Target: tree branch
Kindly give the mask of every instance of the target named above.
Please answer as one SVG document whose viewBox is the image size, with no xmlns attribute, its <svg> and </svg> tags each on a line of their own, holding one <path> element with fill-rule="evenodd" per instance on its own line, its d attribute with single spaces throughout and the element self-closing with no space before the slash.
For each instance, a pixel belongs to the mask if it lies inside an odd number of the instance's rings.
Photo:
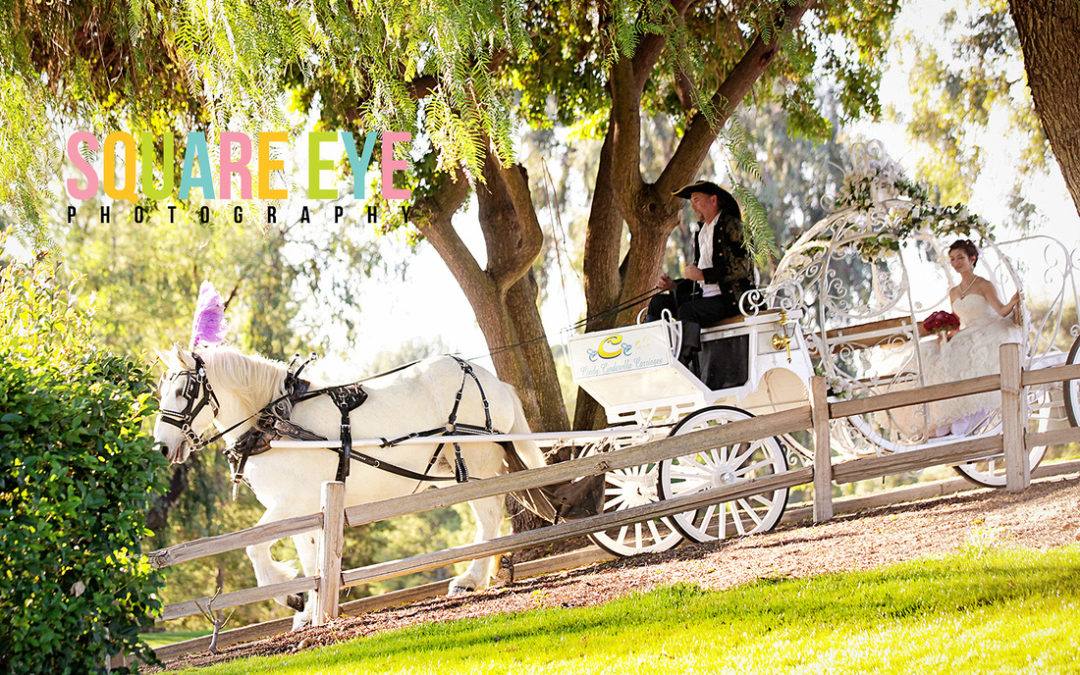
<svg viewBox="0 0 1080 675">
<path fill-rule="evenodd" d="M 585 235 L 583 262 L 584 287 L 588 314 L 594 315 L 616 303 L 621 289 L 621 280 L 619 270 L 619 255 L 623 220 L 618 208 L 612 186 L 612 141 L 609 133 L 601 149 L 591 209 Z M 593 331 L 609 327 L 610 317 L 606 320 L 589 319 L 586 330 Z"/>
<path fill-rule="evenodd" d="M 504 297 L 506 291 L 528 271 L 542 248 L 543 238 L 530 198 L 524 171 L 520 166 L 502 167 L 489 144 L 486 149 L 483 171 L 484 181 L 477 189 L 479 220 L 486 244 L 488 261 L 486 272 L 496 285 L 500 297 Z"/>
<path fill-rule="evenodd" d="M 459 169 L 437 191 L 416 201 L 413 207 L 417 215 L 418 228 L 439 254 L 467 296 L 478 291 L 490 282 L 486 274 L 455 230 L 452 223 L 452 217 L 466 200 L 470 187 L 464 173 Z"/>
<path fill-rule="evenodd" d="M 635 53 L 630 59 L 620 59 L 613 65 L 610 83 L 612 98 L 612 106 L 608 135 L 612 140 L 614 188 L 621 209 L 625 212 L 633 211 L 642 198 L 645 183 L 640 170 L 640 151 L 641 99 L 645 85 L 651 75 L 667 41 L 667 33 L 650 33 L 641 40 Z M 693 0 L 675 0 L 670 4 L 681 22 Z M 634 219 L 627 219 L 633 229 Z"/>
<path fill-rule="evenodd" d="M 681 186 L 691 182 L 723 125 L 737 106 L 748 93 L 777 55 L 781 34 L 790 32 L 797 26 L 806 10 L 813 4 L 814 0 L 804 0 L 784 10 L 783 30 L 777 32 L 772 41 L 765 43 L 759 35 L 751 44 L 742 58 L 712 96 L 711 103 L 721 110 L 718 127 L 714 129 L 701 111 L 695 114 L 677 149 L 655 184 L 662 195 L 669 195 Z"/>
<path fill-rule="evenodd" d="M 664 33 L 651 33 L 642 38 L 632 59 L 633 83 L 634 89 L 640 94 L 644 88 L 666 43 L 668 35 Z M 692 0 L 676 0 L 670 3 L 679 20 L 682 21 L 686 12 L 692 3 Z"/>
<path fill-rule="evenodd" d="M 506 289 L 510 287 L 525 275 L 541 252 L 544 241 L 543 232 L 538 220 L 529 187 L 527 171 L 521 164 L 504 167 L 492 156 L 498 165 L 499 174 L 503 181 L 518 221 L 520 234 L 517 250 L 517 269 L 509 270 L 514 275 L 507 279 Z"/>
<path fill-rule="evenodd" d="M 613 161 L 611 166 L 613 179 L 612 184 L 617 199 L 624 212 L 632 210 L 644 185 L 640 169 L 640 113 L 641 91 L 634 88 L 634 76 L 631 60 L 620 59 L 613 65 L 611 78 L 612 102 L 608 134 L 611 138 Z"/>
</svg>

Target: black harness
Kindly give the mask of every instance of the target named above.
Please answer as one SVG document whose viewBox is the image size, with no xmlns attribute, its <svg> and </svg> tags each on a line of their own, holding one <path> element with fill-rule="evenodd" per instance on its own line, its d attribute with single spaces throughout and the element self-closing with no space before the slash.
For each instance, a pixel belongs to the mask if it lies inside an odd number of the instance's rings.
<svg viewBox="0 0 1080 675">
<path fill-rule="evenodd" d="M 162 421 L 178 428 L 183 432 L 186 438 L 196 449 L 212 441 L 203 442 L 193 430 L 191 426 L 195 419 L 206 406 L 210 404 L 215 418 L 219 412 L 219 403 L 207 380 L 204 360 L 194 351 L 192 355 L 196 365 L 195 369 L 181 371 L 174 377 L 185 376 L 182 394 L 186 402 L 184 407 L 181 411 L 159 410 Z"/>
<path fill-rule="evenodd" d="M 300 378 L 300 372 L 312 359 L 308 359 L 294 369 L 295 358 L 291 364 L 284 383 L 285 394 L 274 400 L 252 415 L 207 439 L 200 439 L 191 428 L 195 418 L 208 404 L 217 416 L 219 404 L 206 376 L 205 364 L 198 354 L 192 353 L 197 368 L 179 372 L 175 377 L 184 376 L 185 407 L 179 411 L 160 410 L 162 420 L 181 429 L 195 450 L 204 447 L 253 418 L 253 426 L 243 433 L 234 444 L 223 451 L 233 469 L 234 495 L 236 485 L 244 481 L 244 469 L 248 458 L 271 450 L 271 441 L 285 438 L 299 440 L 329 440 L 292 422 L 291 413 L 296 404 L 324 395 L 329 397 L 341 414 L 339 460 L 335 481 L 344 481 L 349 474 L 350 460 L 359 461 L 369 466 L 410 479 L 423 482 L 454 480 L 461 483 L 470 479 L 458 442 L 453 442 L 455 476 L 432 476 L 428 474 L 446 444 L 438 444 L 423 474 L 418 473 L 352 449 L 350 414 L 369 398 L 360 381 L 310 391 L 310 383 Z M 495 434 L 492 424 L 489 401 L 471 364 L 454 356 L 462 371 L 462 380 L 446 425 L 392 439 L 381 438 L 380 448 L 392 447 L 408 439 L 446 435 Z M 459 423 L 457 418 L 465 386 L 471 377 L 479 392 L 485 413 L 485 427 Z"/>
</svg>

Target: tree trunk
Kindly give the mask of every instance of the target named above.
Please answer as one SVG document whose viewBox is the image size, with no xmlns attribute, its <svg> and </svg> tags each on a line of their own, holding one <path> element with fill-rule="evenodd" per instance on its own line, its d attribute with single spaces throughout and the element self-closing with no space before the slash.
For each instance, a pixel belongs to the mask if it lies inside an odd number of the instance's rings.
<svg viewBox="0 0 1080 675">
<path fill-rule="evenodd" d="M 569 420 L 549 341 L 544 336 L 544 329 L 537 305 L 538 288 L 533 271 L 531 270 L 510 288 L 506 301 L 518 341 L 523 343 L 520 348 L 527 372 L 531 374 L 531 384 L 537 397 L 539 412 L 538 418 L 530 420 L 533 431 L 566 431 L 569 427 Z"/>
<path fill-rule="evenodd" d="M 587 312 L 591 316 L 649 291 L 656 283 L 667 238 L 677 225 L 682 203 L 671 192 L 692 181 L 724 123 L 776 57 L 783 35 L 775 33 L 767 42 L 758 36 L 713 95 L 712 103 L 723 111 L 713 127 L 700 111 L 695 112 L 672 157 L 655 183 L 646 183 L 640 172 L 640 134 L 641 96 L 667 38 L 659 34 L 644 37 L 634 57 L 617 61 L 611 75 L 612 105 L 598 169 L 585 246 L 584 276 Z M 603 423 L 603 414 L 596 402 L 579 389 L 574 425 L 576 429 L 592 428 Z M 587 330 L 600 330 L 631 322 L 643 304 L 621 310 L 618 316 L 607 316 L 588 321 Z M 803 0 L 784 8 L 784 33 L 794 29 L 813 0 Z M 624 218 L 631 234 L 630 250 L 620 263 L 618 259 Z M 675 3 L 676 12 L 681 16 L 691 3 Z"/>
<path fill-rule="evenodd" d="M 451 220 L 469 192 L 462 175 L 439 196 L 424 201 L 417 209 L 422 215 L 422 231 L 457 280 L 472 308 L 490 350 L 498 377 L 517 388 L 531 427 L 535 430 L 566 430 L 569 424 L 550 348 L 546 340 L 529 341 L 544 334 L 536 301 L 537 287 L 530 268 L 538 256 L 543 239 L 528 192 L 527 177 L 520 166 L 500 167 L 497 158 L 490 151 L 485 158 L 484 183 L 477 186 L 478 217 L 485 240 L 488 263 L 482 270 L 454 229 Z"/>
<path fill-rule="evenodd" d="M 619 272 L 619 258 L 624 220 L 619 212 L 612 187 L 612 135 L 609 131 L 602 147 L 597 171 L 592 204 L 585 236 L 583 259 L 583 271 L 587 318 L 585 330 L 591 332 L 614 327 L 616 316 L 604 313 L 618 303 L 622 283 Z M 604 424 L 605 418 L 600 405 L 584 389 L 578 388 L 573 427 L 577 431 L 598 428 Z"/>
<path fill-rule="evenodd" d="M 1011 13 L 1019 34 L 1028 81 L 1035 107 L 1078 213 L 1080 215 L 1080 92 L 1080 62 L 1074 50 L 1080 31 L 1080 4 L 1075 0 L 1010 0 Z"/>
</svg>

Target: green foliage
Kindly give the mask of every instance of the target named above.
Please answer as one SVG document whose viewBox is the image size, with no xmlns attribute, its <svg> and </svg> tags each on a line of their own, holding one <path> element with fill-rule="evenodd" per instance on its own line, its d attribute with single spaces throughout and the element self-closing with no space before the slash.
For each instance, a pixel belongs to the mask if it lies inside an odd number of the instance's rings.
<svg viewBox="0 0 1080 675">
<path fill-rule="evenodd" d="M 338 280 L 326 268 L 336 265 L 334 247 L 310 243 L 300 228 L 277 225 L 258 226 L 259 212 L 245 208 L 245 223 L 233 223 L 231 208 L 212 207 L 214 216 L 208 224 L 198 223 L 199 202 L 178 203 L 172 223 L 165 203 L 146 205 L 148 215 L 142 224 L 134 223 L 133 207 L 124 202 L 112 202 L 109 222 L 99 223 L 97 202 L 84 203 L 70 225 L 62 214 L 53 214 L 54 225 L 46 229 L 66 263 L 62 275 L 79 275 L 83 289 L 95 297 L 98 305 L 95 329 L 106 346 L 131 353 L 144 353 L 176 343 L 187 345 L 190 338 L 190 322 L 200 283 L 209 278 L 229 301 L 230 337 L 242 348 L 284 360 L 297 351 L 308 351 L 313 335 L 297 329 L 294 322 L 300 308 L 296 300 L 304 290 L 302 281 L 329 286 Z M 357 266 L 362 256 L 370 259 L 370 251 L 361 247 L 340 257 Z M 300 262 L 284 254 L 287 246 L 304 252 Z M 345 246 L 349 241 L 343 237 L 334 245 Z"/>
<path fill-rule="evenodd" d="M 1075 546 L 1050 551 L 996 550 L 992 545 L 996 533 L 977 527 L 970 548 L 944 558 L 916 560 L 875 570 L 793 579 L 783 572 L 728 591 L 710 591 L 688 583 L 630 595 L 596 607 L 556 608 L 541 588 L 532 593 L 533 611 L 416 626 L 296 654 L 235 660 L 197 671 L 201 674 L 266 673 L 442 672 L 653 673 L 737 672 L 742 673 L 840 672 L 905 674 L 915 672 L 983 673 L 988 672 L 1072 673 L 1080 643 L 1071 620 L 1080 601 L 1080 550 Z"/>
<path fill-rule="evenodd" d="M 52 265 L 46 259 L 31 265 L 12 263 L 0 271 L 0 462 L 0 554 L 6 562 L 0 573 L 0 610 L 6 618 L 0 631 L 0 668 L 9 673 L 83 673 L 104 670 L 107 656 L 125 652 L 153 658 L 136 633 L 161 606 L 155 595 L 163 580 L 143 556 L 140 541 L 146 535 L 145 514 L 162 487 L 157 476 L 164 459 L 152 449 L 152 438 L 144 431 L 143 421 L 155 408 L 151 374 L 140 364 L 100 348 L 91 334 L 89 309 L 84 309 L 72 288 L 60 285 Z"/>
<path fill-rule="evenodd" d="M 0 118 L 11 133 L 0 134 L 0 207 L 19 224 L 21 230 L 41 239 L 45 204 L 51 200 L 63 145 L 58 133 L 60 120 L 80 128 L 111 131 L 123 128 L 136 134 L 144 130 L 158 134 L 169 129 L 190 129 L 197 118 L 194 95 L 186 89 L 169 41 L 171 5 L 138 1 L 127 3 L 66 3 L 17 0 L 0 3 Z"/>
<path fill-rule="evenodd" d="M 757 150 L 762 158 L 759 164 L 761 179 L 754 187 L 767 213 L 769 225 L 781 249 L 785 249 L 804 231 L 827 215 L 821 199 L 822 195 L 837 192 L 843 178 L 841 166 L 850 152 L 833 131 L 825 141 L 816 142 L 801 135 L 793 128 L 790 115 L 785 113 L 779 101 L 745 108 L 739 115 L 739 121 L 745 126 L 750 137 L 749 144 Z M 835 129 L 836 111 L 826 103 L 824 112 L 831 125 Z"/>
<path fill-rule="evenodd" d="M 57 153 L 47 151 L 58 146 L 48 126 L 43 93 L 39 87 L 0 72 L 0 116 L 8 128 L 18 132 L 0 134 L 0 156 L 14 161 L 0 160 L 0 205 L 7 204 L 19 217 L 17 222 L 26 224 L 20 231 L 42 243 L 43 214 L 41 206 L 48 197 L 45 187 L 49 181 L 47 161 Z"/>
<path fill-rule="evenodd" d="M 919 178 L 928 181 L 940 190 L 944 201 L 968 201 L 975 182 L 981 174 L 987 148 L 1001 144 L 1002 131 L 1019 139 L 1024 146 L 1013 167 L 1017 184 L 1029 176 L 1047 171 L 1051 163 L 1049 145 L 1032 103 L 1021 56 L 1019 39 L 1005 0 L 979 0 L 960 10 L 951 10 L 943 15 L 941 27 L 950 51 L 942 54 L 921 34 L 904 36 L 912 51 L 911 92 L 915 102 L 906 126 L 909 137 L 930 147 L 919 164 Z M 1013 215 L 1019 226 L 1030 226 L 1031 221 L 1025 216 L 1025 204 L 1021 201 L 1014 204 Z"/>
<path fill-rule="evenodd" d="M 501 162 L 515 162 L 513 135 L 515 120 L 538 127 L 592 120 L 592 134 L 611 104 L 609 80 L 617 63 L 625 65 L 647 38 L 664 37 L 656 68 L 647 82 L 641 105 L 647 116 L 670 116 L 680 132 L 694 113 L 702 112 L 718 131 L 732 108 L 717 92 L 756 38 L 768 42 L 784 30 L 783 14 L 795 1 L 695 3 L 680 17 L 667 0 L 620 0 L 613 2 L 547 0 L 526 5 L 518 0 L 378 0 L 363 3 L 335 0 L 313 3 L 192 2 L 184 0 L 153 4 L 133 0 L 85 17 L 82 9 L 45 10 L 19 3 L 0 16 L 10 30 L 0 49 L 3 69 L 28 87 L 43 80 L 51 90 L 50 101 L 76 119 L 113 120 L 127 115 L 129 127 L 164 129 L 186 120 L 219 129 L 274 125 L 282 122 L 281 103 L 290 97 L 299 108 L 319 113 L 323 127 L 413 130 L 416 146 L 430 148 L 410 180 L 419 197 L 435 193 L 447 174 L 461 168 L 473 181 L 483 181 L 481 167 L 488 142 Z M 842 121 L 879 112 L 876 91 L 884 49 L 899 4 L 894 0 L 816 3 L 797 30 L 783 33 L 781 52 L 753 92 L 754 98 L 781 101 L 795 133 L 821 140 L 832 125 L 821 113 L 815 92 L 820 81 L 835 81 Z M 750 216 L 746 240 L 760 261 L 776 249 L 753 196 L 743 200 Z M 111 37 L 106 44 L 79 45 L 76 27 L 87 22 Z M 754 175 L 752 154 L 737 134 L 727 139 L 736 161 Z M 31 144 L 10 156 L 22 176 L 32 167 Z M 161 102 L 145 93 L 162 88 Z M 77 56 L 65 62 L 63 48 Z"/>
</svg>

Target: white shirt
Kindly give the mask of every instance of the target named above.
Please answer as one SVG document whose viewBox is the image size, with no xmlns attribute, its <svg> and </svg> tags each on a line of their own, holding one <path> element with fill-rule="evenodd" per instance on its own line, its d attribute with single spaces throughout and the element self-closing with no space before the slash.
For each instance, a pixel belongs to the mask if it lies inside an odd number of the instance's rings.
<svg viewBox="0 0 1080 675">
<path fill-rule="evenodd" d="M 713 219 L 701 227 L 697 235 L 699 255 L 696 265 L 699 269 L 712 268 L 714 230 L 719 218 L 719 212 Z M 701 282 L 696 282 L 702 287 L 702 297 L 711 297 L 721 294 L 720 284 Z"/>
</svg>

